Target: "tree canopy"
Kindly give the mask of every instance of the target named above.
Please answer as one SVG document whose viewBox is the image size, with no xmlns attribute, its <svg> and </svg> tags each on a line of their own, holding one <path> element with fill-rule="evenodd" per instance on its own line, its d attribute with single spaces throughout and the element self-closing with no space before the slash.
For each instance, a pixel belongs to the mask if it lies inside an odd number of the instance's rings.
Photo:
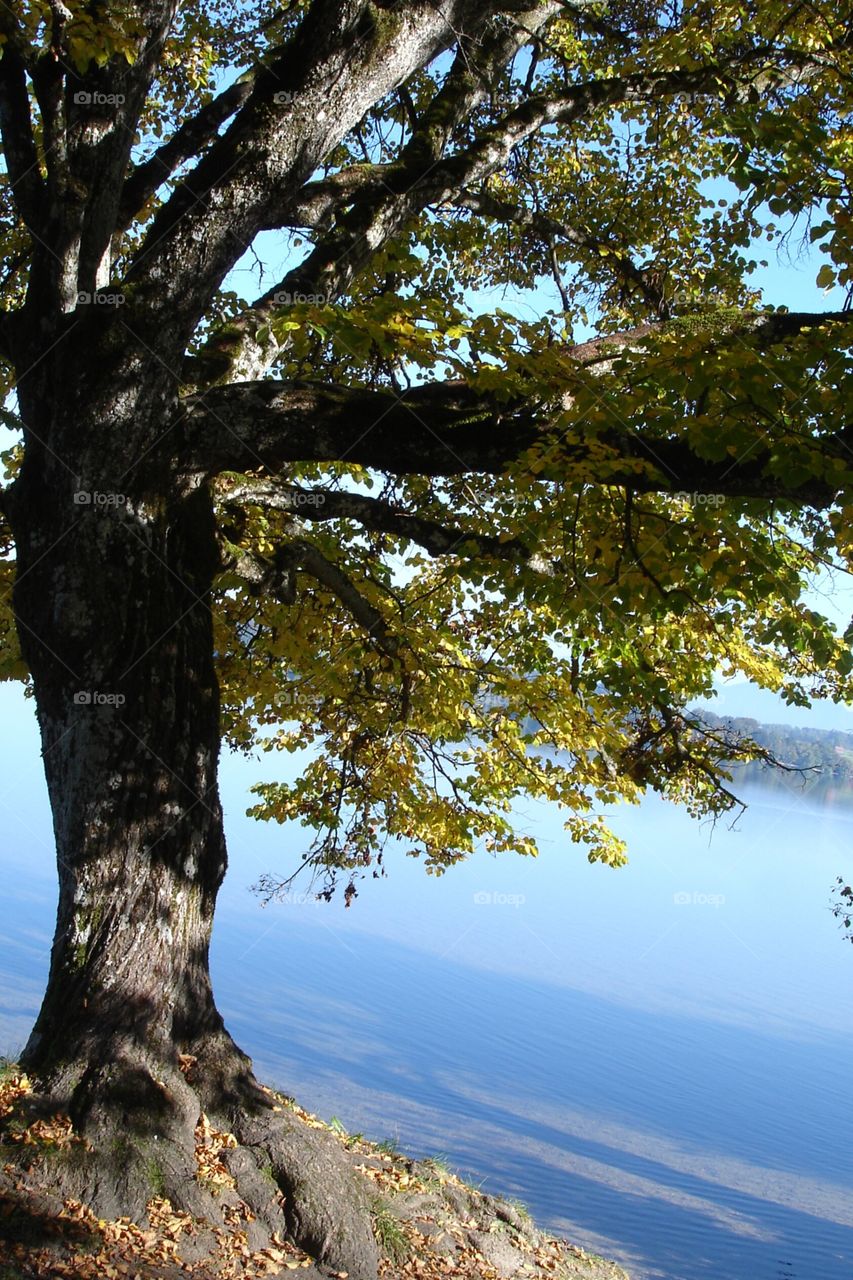
<svg viewBox="0 0 853 1280">
<path fill-rule="evenodd" d="M 618 864 L 625 851 L 606 825 L 605 808 L 653 789 L 702 813 L 728 808 L 731 739 L 688 711 L 720 675 L 739 673 L 795 702 L 851 696 L 852 648 L 805 596 L 816 575 L 849 569 L 853 504 L 851 314 L 842 302 L 823 314 L 767 304 L 751 282 L 761 257 L 793 261 L 805 251 L 819 286 L 851 296 L 853 23 L 848 5 L 757 0 L 407 4 L 193 0 L 172 13 L 155 0 L 25 0 L 0 14 L 0 111 L 6 167 L 2 188 L 2 373 L 10 428 L 24 345 L 38 319 L 45 350 L 80 325 L 134 369 L 165 364 L 180 395 L 164 426 L 172 470 L 214 486 L 220 558 L 214 608 L 224 739 L 235 748 L 307 753 L 297 781 L 259 784 L 255 814 L 306 826 L 306 859 L 353 890 L 357 876 L 380 867 L 388 842 L 439 871 L 478 848 L 534 854 L 534 837 L 514 827 L 511 805 L 523 793 L 556 801 L 590 858 Z M 2 524 L 1 674 L 26 680 L 9 595 L 15 573 L 12 529 Z M 529 312 L 493 304 L 502 286 L 532 291 Z M 4 456 L 8 482 L 35 441 L 25 434 Z"/>
</svg>

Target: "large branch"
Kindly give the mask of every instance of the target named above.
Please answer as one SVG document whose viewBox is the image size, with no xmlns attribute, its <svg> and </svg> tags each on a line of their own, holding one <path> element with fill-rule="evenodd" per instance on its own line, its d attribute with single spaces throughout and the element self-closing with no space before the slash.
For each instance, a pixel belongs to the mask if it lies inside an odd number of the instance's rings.
<svg viewBox="0 0 853 1280">
<path fill-rule="evenodd" d="M 36 241 L 28 284 L 27 313 L 32 325 L 42 332 L 46 316 L 61 324 L 62 315 L 75 309 L 79 292 L 91 292 L 109 282 L 120 195 L 144 103 L 162 56 L 162 46 L 174 16 L 177 0 L 133 0 L 122 8 L 122 18 L 127 20 L 127 48 L 100 65 L 94 55 L 86 69 L 80 69 L 68 51 L 74 16 L 65 4 L 54 4 L 50 46 L 37 57 L 32 68 L 32 82 L 39 109 L 46 180 L 40 231 Z M 93 23 L 108 20 L 107 14 Z"/>
<path fill-rule="evenodd" d="M 332 4 L 330 0 L 315 0 L 295 37 L 276 60 L 259 72 L 251 94 L 224 134 L 179 185 L 154 220 L 127 276 L 134 295 L 128 309 L 128 320 L 156 354 L 174 368 L 215 289 L 262 228 L 269 224 L 271 213 L 296 192 L 373 105 L 453 42 L 459 29 L 477 31 L 500 6 L 484 5 L 473 0 L 424 0 L 391 9 L 387 15 L 376 6 Z"/>
<path fill-rule="evenodd" d="M 259 378 L 273 365 L 282 347 L 270 329 L 269 320 L 289 305 L 287 299 L 314 296 L 330 302 L 344 294 L 355 277 L 402 228 L 437 197 L 448 193 L 447 171 L 440 161 L 456 129 L 489 94 L 494 77 L 519 50 L 546 27 L 560 6 L 553 0 L 548 0 L 529 12 L 516 14 L 513 23 L 486 33 L 473 48 L 466 42 L 459 49 L 444 83 L 419 119 L 410 138 L 395 161 L 384 165 L 356 165 L 305 187 L 271 215 L 270 227 L 311 225 L 323 229 L 308 257 L 212 338 L 198 357 L 185 366 L 184 379 L 197 387 L 216 380 L 238 381 Z M 458 181 L 458 160 L 453 170 L 453 182 Z"/>
<path fill-rule="evenodd" d="M 118 230 L 125 230 L 159 188 L 187 161 L 196 157 L 215 140 L 221 127 L 246 101 L 252 92 L 254 77 L 245 77 L 231 85 L 177 129 L 175 133 L 144 162 L 136 166 L 128 176 L 123 186 L 118 218 Z"/>
<path fill-rule="evenodd" d="M 588 432 L 582 422 L 557 428 L 561 403 L 501 402 L 457 381 L 413 387 L 402 395 L 363 388 L 261 381 L 220 387 L 184 400 L 182 421 L 175 425 L 182 441 L 182 466 L 206 479 L 223 471 L 267 471 L 274 475 L 294 462 L 347 462 L 395 475 L 453 476 L 469 473 L 503 474 L 535 446 L 552 450 L 568 474 L 574 470 L 587 481 L 623 487 L 638 492 L 693 492 L 790 501 L 818 507 L 831 504 L 838 489 L 831 484 L 814 478 L 788 483 L 774 472 L 772 450 L 759 432 L 754 447 L 741 459 L 710 460 L 699 455 L 684 438 L 662 437 L 616 425 L 603 432 L 599 422 Z M 607 377 L 615 356 L 639 348 L 662 325 L 647 324 L 630 333 L 591 341 L 568 350 L 582 377 Z M 759 348 L 832 320 L 848 326 L 853 315 L 786 314 L 746 317 L 735 340 L 749 339 Z M 848 464 L 853 456 L 853 426 L 847 425 L 813 445 Z"/>
<path fill-rule="evenodd" d="M 471 553 L 494 559 L 505 559 L 540 567 L 540 558 L 535 556 L 520 538 L 506 539 L 469 530 L 452 522 L 413 514 L 384 500 L 357 493 L 324 489 L 307 489 L 297 485 L 266 481 L 249 481 L 229 489 L 222 499 L 226 506 L 259 506 L 264 509 L 284 512 L 310 523 L 338 520 L 354 521 L 363 528 L 415 543 L 435 556 Z"/>
<path fill-rule="evenodd" d="M 174 361 L 178 342 L 184 349 L 211 293 L 259 230 L 281 224 L 275 218 L 369 107 L 455 39 L 458 29 L 474 32 L 505 7 L 476 5 L 473 0 L 422 1 L 401 10 L 392 36 L 363 52 L 351 31 L 336 30 L 332 44 L 325 30 L 316 48 L 307 34 L 297 59 L 290 54 L 257 78 L 256 88 L 225 134 L 172 196 L 153 224 L 130 275 L 139 303 L 146 303 L 145 337 L 155 352 Z M 763 56 L 750 51 L 707 65 L 660 73 L 641 71 L 575 83 L 558 93 L 532 95 L 504 117 L 496 130 L 486 130 L 472 150 L 461 155 L 455 170 L 449 160 L 444 190 L 434 190 L 431 198 L 446 198 L 467 180 L 473 159 L 485 175 L 500 167 L 514 147 L 539 129 L 583 118 L 593 110 L 680 94 L 734 96 L 761 73 L 772 82 L 775 70 L 764 66 Z M 362 187 L 362 199 L 370 199 L 393 175 L 386 166 Z M 269 104 L 274 86 L 293 96 L 287 113 L 277 113 Z M 411 174 L 405 173 L 398 193 L 411 190 Z"/>
<path fill-rule="evenodd" d="M 23 35 L 10 9 L 4 5 L 0 11 L 0 33 L 4 38 L 0 68 L 0 130 L 2 134 L 3 152 L 16 207 L 24 224 L 37 235 L 42 227 L 44 214 L 44 189 L 33 132 L 24 58 L 22 53 Z"/>
<path fill-rule="evenodd" d="M 516 412 L 507 411 L 505 429 L 497 432 L 495 406 L 462 383 L 443 383 L 413 388 L 403 395 L 354 387 L 263 380 L 227 385 L 186 397 L 174 429 L 179 439 L 179 465 L 205 479 L 226 471 L 248 472 L 262 467 L 274 474 L 293 461 L 348 461 L 398 474 L 458 474 L 470 470 L 498 472 L 541 436 L 534 417 L 523 421 Z"/>
</svg>

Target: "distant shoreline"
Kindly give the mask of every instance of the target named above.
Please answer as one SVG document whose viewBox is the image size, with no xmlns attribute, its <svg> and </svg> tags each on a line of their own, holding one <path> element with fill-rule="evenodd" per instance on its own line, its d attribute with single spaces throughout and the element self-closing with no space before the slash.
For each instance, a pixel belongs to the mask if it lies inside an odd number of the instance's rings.
<svg viewBox="0 0 853 1280">
<path fill-rule="evenodd" d="M 819 782 L 853 782 L 853 734 L 841 731 L 760 722 L 752 717 L 720 716 L 703 707 L 693 707 L 690 711 L 707 726 L 754 742 L 771 753 L 776 760 L 790 769 L 808 770 L 801 778 L 805 789 Z M 732 761 L 732 767 L 736 768 L 738 776 L 750 781 L 760 781 L 764 784 L 783 775 L 772 766 L 760 761 L 740 762 Z"/>
</svg>

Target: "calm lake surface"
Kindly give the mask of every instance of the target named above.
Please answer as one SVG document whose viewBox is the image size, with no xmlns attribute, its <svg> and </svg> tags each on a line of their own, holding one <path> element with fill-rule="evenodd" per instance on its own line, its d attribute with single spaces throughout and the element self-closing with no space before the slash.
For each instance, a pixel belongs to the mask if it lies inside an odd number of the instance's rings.
<svg viewBox="0 0 853 1280">
<path fill-rule="evenodd" d="M 748 788 L 749 809 L 734 831 L 697 825 L 681 812 L 654 800 L 616 815 L 618 828 L 630 838 L 631 865 L 619 871 L 587 865 L 582 851 L 564 840 L 556 812 L 531 804 L 519 817 L 545 845 L 538 861 L 477 858 L 436 881 L 409 859 L 395 864 L 388 880 L 367 883 L 354 906 L 315 904 L 306 893 L 262 910 L 249 887 L 262 871 L 296 866 L 300 835 L 243 818 L 249 783 L 273 775 L 271 763 L 225 759 L 225 794 L 233 861 L 215 934 L 213 965 L 219 1003 L 236 1038 L 253 1055 L 259 1073 L 326 1118 L 336 1114 L 349 1130 L 395 1139 L 413 1154 L 441 1154 L 466 1177 L 525 1202 L 540 1222 L 622 1262 L 637 1280 L 849 1280 L 853 1273 L 853 952 L 827 909 L 835 875 L 853 876 L 853 807 L 842 790 L 803 795 L 796 787 Z M 35 730 L 12 691 L 2 690 L 16 729 L 0 751 L 0 872 L 0 1051 L 22 1045 L 40 999 L 55 908 L 51 843 Z"/>
</svg>

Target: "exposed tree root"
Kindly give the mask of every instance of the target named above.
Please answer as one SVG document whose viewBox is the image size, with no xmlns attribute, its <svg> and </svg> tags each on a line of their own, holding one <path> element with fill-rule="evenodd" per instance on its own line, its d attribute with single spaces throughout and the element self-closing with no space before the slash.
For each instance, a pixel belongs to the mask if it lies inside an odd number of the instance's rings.
<svg viewBox="0 0 853 1280">
<path fill-rule="evenodd" d="M 74 1071 L 65 1067 L 48 1094 L 21 1089 L 3 1124 L 3 1156 L 59 1196 L 85 1205 L 101 1220 L 125 1218 L 143 1228 L 151 1225 L 150 1203 L 168 1201 L 172 1211 L 193 1219 L 193 1229 L 182 1238 L 177 1252 L 191 1260 L 213 1243 L 212 1228 L 241 1226 L 249 1251 L 262 1251 L 288 1240 L 329 1273 L 346 1272 L 351 1280 L 376 1280 L 379 1255 L 373 1232 L 366 1183 L 333 1135 L 309 1124 L 279 1096 L 259 1086 L 245 1067 L 249 1086 L 226 1100 L 218 1089 L 219 1110 L 204 1110 L 212 1090 L 195 1057 L 186 1054 L 177 1068 L 135 1062 L 131 1071 L 115 1061 L 103 1069 L 86 1069 L 72 1086 Z"/>
</svg>

